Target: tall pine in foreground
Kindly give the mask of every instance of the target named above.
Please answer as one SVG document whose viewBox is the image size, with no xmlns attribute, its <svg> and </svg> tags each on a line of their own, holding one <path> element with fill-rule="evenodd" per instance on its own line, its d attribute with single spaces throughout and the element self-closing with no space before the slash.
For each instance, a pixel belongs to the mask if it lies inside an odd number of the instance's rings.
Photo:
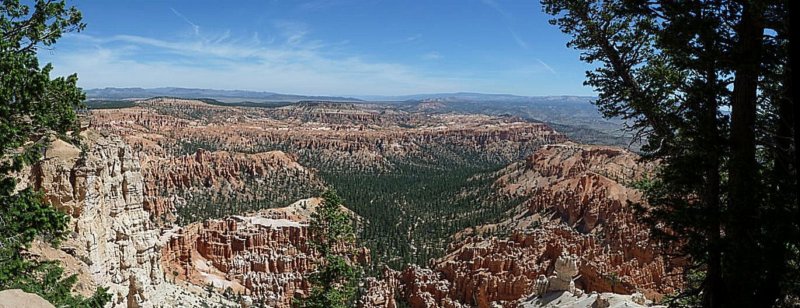
<svg viewBox="0 0 800 308">
<path fill-rule="evenodd" d="M 354 307 L 358 298 L 358 286 L 362 273 L 362 268 L 356 263 L 354 250 L 356 238 L 351 215 L 342 210 L 342 200 L 337 194 L 335 190 L 326 190 L 322 196 L 323 200 L 311 217 L 309 225 L 312 248 L 320 254 L 321 260 L 314 272 L 309 275 L 308 279 L 312 286 L 311 294 L 307 298 L 298 300 L 299 306 L 313 308 L 337 308 Z"/>
<path fill-rule="evenodd" d="M 552 23 L 573 37 L 569 46 L 582 51 L 581 59 L 597 67 L 587 73 L 586 84 L 598 90 L 599 98 L 594 102 L 606 116 L 623 118 L 645 142 L 645 159 L 658 159 L 661 167 L 655 177 L 644 185 L 649 203 L 642 215 L 666 244 L 665 251 L 683 262 L 689 286 L 674 303 L 712 307 L 762 307 L 791 305 L 799 300 L 800 208 L 798 204 L 797 107 L 793 100 L 791 47 L 790 0 L 662 1 L 542 0 L 545 11 L 554 16 Z"/>
<path fill-rule="evenodd" d="M 42 202 L 41 194 L 30 189 L 16 190 L 17 182 L 12 173 L 21 171 L 24 166 L 32 164 L 39 160 L 42 148 L 46 146 L 48 136 L 54 134 L 66 140 L 77 142 L 78 123 L 75 111 L 84 99 L 83 93 L 76 85 L 77 79 L 75 75 L 51 79 L 49 74 L 52 69 L 50 65 L 40 67 L 36 54 L 38 48 L 51 46 L 65 32 L 81 30 L 84 26 L 81 22 L 81 13 L 74 8 L 67 7 L 63 1 L 37 1 L 31 6 L 12 0 L 3 0 L 0 6 L 0 289 L 18 288 L 38 294 L 57 306 L 78 307 L 101 307 L 111 299 L 102 287 L 89 300 L 71 293 L 72 286 L 76 283 L 76 276 L 62 277 L 63 270 L 57 262 L 39 262 L 26 259 L 23 254 L 33 240 L 37 238 L 56 244 L 65 236 L 69 218 L 63 213 Z"/>
</svg>

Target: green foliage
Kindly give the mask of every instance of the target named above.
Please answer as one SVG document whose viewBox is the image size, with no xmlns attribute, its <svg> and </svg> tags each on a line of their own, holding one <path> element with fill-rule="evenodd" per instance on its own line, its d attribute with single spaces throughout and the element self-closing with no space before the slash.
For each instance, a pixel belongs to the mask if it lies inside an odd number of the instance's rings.
<svg viewBox="0 0 800 308">
<path fill-rule="evenodd" d="M 69 217 L 42 202 L 41 195 L 29 189 L 16 191 L 17 180 L 11 175 L 38 161 L 51 133 L 76 143 L 79 126 L 75 110 L 82 107 L 83 93 L 76 85 L 77 79 L 76 75 L 51 79 L 49 74 L 52 69 L 50 64 L 40 67 L 36 54 L 37 48 L 51 46 L 64 32 L 82 30 L 81 15 L 74 7 L 67 8 L 64 1 L 36 1 L 33 7 L 11 0 L 4 0 L 0 6 L 0 105 L 0 289 L 17 288 L 37 293 L 57 306 L 84 307 L 101 307 L 111 298 L 103 289 L 99 289 L 93 297 L 88 299 L 70 294 L 77 278 L 73 276 L 62 278 L 63 270 L 56 262 L 38 262 L 26 259 L 23 252 L 36 237 L 55 245 L 65 236 Z"/>
<path fill-rule="evenodd" d="M 41 238 L 56 246 L 67 233 L 68 216 L 52 207 L 43 203 L 40 194 L 26 189 L 13 195 L 0 195 L 0 203 L 3 207 L 0 213 L 0 289 L 18 288 L 28 292 L 36 293 L 55 305 L 71 307 L 101 307 L 111 299 L 105 288 L 99 288 L 91 298 L 86 299 L 79 295 L 74 295 L 70 293 L 77 280 L 75 275 L 62 278 L 63 270 L 57 262 L 39 262 L 27 259 L 22 253 L 35 238 Z"/>
<path fill-rule="evenodd" d="M 111 294 L 107 293 L 107 288 L 99 287 L 91 298 L 85 298 L 79 295 L 74 295 L 70 292 L 77 282 L 77 275 L 72 275 L 65 278 L 63 276 L 64 269 L 57 262 L 49 261 L 47 262 L 31 262 L 27 268 L 24 276 L 9 280 L 6 287 L 11 288 L 18 288 L 24 291 L 38 294 L 57 307 L 85 307 L 89 308 L 102 307 L 111 300 Z"/>
<path fill-rule="evenodd" d="M 359 226 L 359 243 L 369 248 L 373 262 L 368 269 L 369 274 L 379 275 L 384 264 L 399 270 L 409 264 L 425 265 L 429 260 L 443 255 L 453 234 L 467 228 L 495 222 L 501 219 L 506 211 L 520 201 L 505 198 L 497 194 L 492 186 L 494 179 L 493 172 L 502 167 L 502 163 L 489 163 L 467 153 L 457 153 L 454 158 L 437 153 L 428 161 L 416 158 L 392 159 L 392 169 L 386 171 L 364 170 L 339 170 L 332 168 L 320 168 L 320 175 L 347 199 L 349 208 L 365 220 Z M 431 149 L 430 153 L 436 153 L 435 149 Z"/>
<path fill-rule="evenodd" d="M 309 282 L 313 285 L 309 298 L 300 305 L 303 307 L 312 307 L 316 308 L 335 307 L 340 308 L 353 307 L 357 298 L 358 284 L 362 274 L 359 268 L 351 264 L 351 262 L 340 256 L 334 256 L 330 255 L 325 257 L 324 266 L 319 270 L 310 275 Z"/>
<path fill-rule="evenodd" d="M 335 252 L 332 250 L 341 244 L 350 245 L 354 244 L 355 236 L 352 219 L 346 212 L 341 209 L 342 204 L 342 200 L 338 195 L 335 190 L 326 190 L 322 195 L 323 201 L 312 215 L 309 227 L 312 237 L 312 246 L 325 257 Z"/>
<path fill-rule="evenodd" d="M 178 224 L 182 225 L 211 218 L 217 218 L 270 208 L 281 207 L 300 199 L 319 194 L 322 190 L 321 184 L 302 171 L 296 170 L 288 170 L 268 171 L 262 176 L 252 174 L 244 168 L 238 173 L 243 184 L 241 188 L 233 190 L 222 189 L 218 190 L 210 189 L 201 182 L 197 182 L 188 187 L 180 187 L 175 193 L 187 201 L 176 206 L 176 211 L 178 215 Z M 198 144 L 186 144 L 186 148 L 194 149 Z M 161 195 L 170 195 L 165 189 Z"/>
<path fill-rule="evenodd" d="M 133 101 L 123 100 L 88 100 L 85 102 L 87 109 L 118 109 L 135 107 L 137 105 Z"/>
<path fill-rule="evenodd" d="M 328 307 L 337 308 L 353 307 L 356 303 L 358 291 L 358 284 L 362 275 L 362 270 L 355 262 L 353 252 L 355 241 L 355 236 L 352 219 L 341 207 L 343 201 L 337 194 L 335 190 L 327 190 L 322 195 L 323 201 L 312 215 L 309 226 L 312 246 L 323 258 L 317 269 L 307 278 L 312 286 L 310 297 L 298 301 L 297 305 L 304 307 L 324 308 Z"/>
<path fill-rule="evenodd" d="M 218 100 L 209 98 L 200 98 L 196 100 L 198 100 L 206 103 L 211 105 L 231 107 L 242 107 L 265 108 L 273 108 L 287 106 L 294 104 L 295 103 L 289 102 L 268 101 L 260 102 L 243 101 L 229 102 L 222 102 Z"/>
<path fill-rule="evenodd" d="M 522 201 L 497 194 L 491 186 L 495 179 L 494 172 L 516 159 L 529 155 L 541 145 L 540 140 L 514 144 L 512 150 L 520 156 L 511 158 L 474 148 L 456 145 L 446 139 L 434 140 L 420 145 L 419 152 L 398 157 L 387 153 L 387 162 L 382 165 L 365 164 L 357 159 L 349 160 L 345 157 L 337 157 L 318 149 L 299 148 L 289 140 L 274 138 L 259 138 L 245 148 L 228 148 L 216 137 L 186 139 L 176 143 L 159 144 L 177 155 L 193 154 L 199 149 L 255 153 L 276 150 L 297 154 L 302 165 L 318 170 L 320 177 L 348 201 L 348 207 L 363 219 L 359 222 L 356 232 L 359 245 L 369 248 L 372 262 L 365 270 L 371 275 L 380 275 L 385 264 L 399 270 L 408 264 L 426 265 L 429 259 L 442 256 L 453 234 L 464 229 L 502 220 L 507 210 Z M 271 177 L 275 184 L 246 180 L 248 189 L 257 198 L 244 200 L 228 194 L 210 194 L 205 190 L 186 191 L 183 196 L 191 206 L 178 206 L 179 219 L 183 224 L 203 218 L 216 218 L 245 211 L 282 205 L 318 192 L 318 187 L 287 178 L 289 186 L 283 184 L 282 177 Z"/>
<path fill-rule="evenodd" d="M 702 306 L 702 294 L 694 293 L 677 292 L 675 293 L 666 295 L 662 302 L 662 303 L 671 307 L 698 307 Z M 692 290 L 700 290 L 706 277 L 705 272 L 701 270 L 691 269 L 685 275 L 686 280 L 685 281 L 688 286 L 687 289 Z"/>
<path fill-rule="evenodd" d="M 647 141 L 642 149 L 647 159 L 658 159 L 660 168 L 653 179 L 633 184 L 645 190 L 649 205 L 640 207 L 644 221 L 650 224 L 669 255 L 685 260 L 687 288 L 682 294 L 691 302 L 701 297 L 704 306 L 768 306 L 783 298 L 800 297 L 796 285 L 798 270 L 786 259 L 800 259 L 796 247 L 800 232 L 800 207 L 798 203 L 797 108 L 792 96 L 789 10 L 791 1 L 773 0 L 734 1 L 643 1 L 543 0 L 544 10 L 555 17 L 551 22 L 573 38 L 567 45 L 583 51 L 580 58 L 596 67 L 587 73 L 586 84 L 597 89 L 599 96 L 595 103 L 605 116 L 622 118 L 637 135 Z"/>
<path fill-rule="evenodd" d="M 66 227 L 69 219 L 67 216 L 48 205 L 42 203 L 41 194 L 34 192 L 30 189 L 25 189 L 13 195 L 0 195 L 0 201 L 6 207 L 0 220 L 2 227 L 0 230 L 0 236 L 7 241 L 3 243 L 15 243 L 15 245 L 7 245 L 7 247 L 14 247 L 25 246 L 39 235 L 55 245 L 66 235 Z"/>
</svg>

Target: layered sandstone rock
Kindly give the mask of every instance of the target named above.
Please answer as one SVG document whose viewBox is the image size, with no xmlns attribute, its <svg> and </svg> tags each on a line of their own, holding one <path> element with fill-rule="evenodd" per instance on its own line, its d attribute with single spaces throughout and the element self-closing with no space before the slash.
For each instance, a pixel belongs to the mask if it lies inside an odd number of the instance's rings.
<svg viewBox="0 0 800 308">
<path fill-rule="evenodd" d="M 309 170 L 297 163 L 296 158 L 280 151 L 273 151 L 253 154 L 235 153 L 220 151 L 211 152 L 204 150 L 198 150 L 195 154 L 169 158 L 152 164 L 146 172 L 148 184 L 156 189 L 162 189 L 168 192 L 195 187 L 202 187 L 206 189 L 215 189 L 227 193 L 244 189 L 246 178 L 262 178 L 266 181 L 274 180 L 281 173 L 297 177 L 306 177 L 311 176 Z"/>
<path fill-rule="evenodd" d="M 301 298 L 308 294 L 310 286 L 305 277 L 319 261 L 319 257 L 310 247 L 307 224 L 309 216 L 319 204 L 319 198 L 301 200 L 287 207 L 262 211 L 241 216 L 233 216 L 222 219 L 213 219 L 170 230 L 162 236 L 165 245 L 162 250 L 163 260 L 171 279 L 186 281 L 196 285 L 209 285 L 221 291 L 230 288 L 230 292 L 249 296 L 256 302 L 272 307 L 290 307 L 294 298 Z M 350 259 L 363 263 L 368 263 L 368 251 L 361 249 Z"/>
<path fill-rule="evenodd" d="M 359 307 L 379 307 L 394 308 L 398 307 L 396 300 L 401 292 L 401 283 L 396 272 L 387 267 L 383 271 L 383 279 L 379 279 L 372 277 L 365 278 L 364 287 L 365 292 L 359 300 Z"/>
<path fill-rule="evenodd" d="M 19 289 L 0 290 L 0 308 L 15 308 L 19 307 L 36 308 L 55 308 L 55 306 L 51 304 L 40 296 L 39 295 L 25 292 Z"/>
<path fill-rule="evenodd" d="M 533 152 L 528 158 L 499 171 L 495 185 L 500 196 L 524 199 L 511 220 L 476 230 L 496 230 L 508 235 L 497 238 L 467 237 L 452 244 L 447 256 L 433 261 L 428 269 L 412 267 L 399 272 L 387 271 L 386 279 L 369 281 L 365 306 L 393 306 L 399 297 L 415 306 L 465 306 L 516 305 L 532 293 L 546 294 L 541 277 L 557 289 L 594 291 L 631 293 L 639 289 L 649 298 L 655 298 L 680 286 L 672 265 L 659 257 L 647 229 L 636 222 L 635 214 L 628 202 L 641 202 L 642 194 L 626 185 L 648 174 L 650 166 L 638 164 L 636 155 L 621 149 L 565 143 L 537 149 L 544 144 L 564 141 L 564 137 L 543 124 L 524 122 L 513 118 L 476 115 L 425 115 L 351 104 L 309 103 L 277 108 L 239 108 L 215 106 L 192 100 L 156 99 L 140 102 L 138 107 L 109 111 L 93 111 L 93 125 L 119 133 L 141 154 L 145 176 L 145 208 L 158 217 L 174 211 L 174 207 L 195 205 L 186 199 L 208 190 L 245 199 L 259 194 L 247 193 L 247 177 L 265 180 L 302 169 L 291 167 L 294 157 L 284 162 L 278 149 L 328 168 L 390 168 L 392 159 L 410 157 L 418 159 L 435 158 L 432 152 L 457 150 L 490 162 L 508 162 Z M 235 290 L 275 305 L 287 305 L 292 297 L 308 291 L 298 274 L 309 270 L 312 257 L 306 247 L 302 221 L 265 212 L 197 223 L 165 234 L 163 255 L 168 279 Z M 570 261 L 557 268 L 564 253 L 575 256 L 576 274 Z M 69 198 L 62 197 L 52 203 L 69 204 Z M 577 277 L 559 279 L 566 272 Z M 276 222 L 284 219 L 301 225 Z M 289 176 L 306 177 L 303 172 Z"/>
<path fill-rule="evenodd" d="M 266 199 L 273 203 L 288 202 L 296 200 L 298 196 L 308 196 L 322 190 L 322 182 L 317 177 L 315 171 L 306 168 L 298 163 L 295 156 L 279 151 L 274 151 L 250 154 L 221 151 L 207 151 L 201 149 L 190 155 L 149 159 L 143 168 L 146 192 L 144 206 L 154 217 L 163 218 L 168 221 L 173 221 L 176 207 L 185 206 L 196 206 L 191 199 L 205 198 L 214 202 L 224 204 L 228 201 L 249 202 L 262 202 Z"/>
<path fill-rule="evenodd" d="M 553 275 L 549 277 L 547 292 L 570 291 L 575 291 L 575 285 L 573 279 L 578 273 L 578 263 L 579 261 L 577 257 L 564 253 L 559 257 L 557 258 L 554 266 Z"/>
<path fill-rule="evenodd" d="M 46 151 L 44 160 L 32 168 L 29 182 L 45 193 L 45 201 L 67 213 L 72 217 L 70 227 L 73 232 L 61 247 L 69 254 L 54 254 L 46 248 L 39 249 L 43 257 L 57 257 L 68 268 L 67 272 L 86 272 L 96 286 L 108 287 L 113 297 L 111 305 L 117 307 L 139 307 L 168 306 L 179 297 L 172 294 L 179 291 L 175 286 L 165 284 L 160 259 L 159 232 L 152 223 L 149 214 L 143 208 L 143 180 L 139 163 L 120 137 L 102 136 L 92 130 L 83 134 L 83 144 L 86 148 L 85 152 L 62 141 L 55 141 Z M 184 297 L 191 297 L 188 293 Z"/>
<path fill-rule="evenodd" d="M 139 102 L 137 107 L 113 110 L 97 110 L 92 112 L 92 125 L 124 136 L 131 146 L 149 157 L 161 157 L 174 156 L 187 148 L 200 147 L 213 151 L 221 150 L 235 152 L 261 152 L 279 149 L 329 164 L 344 165 L 348 168 L 386 168 L 390 166 L 389 158 L 413 155 L 423 157 L 430 155 L 431 147 L 445 145 L 473 152 L 481 158 L 496 161 L 511 161 L 519 158 L 520 153 L 531 153 L 538 145 L 563 141 L 565 137 L 544 124 L 527 122 L 511 117 L 454 114 L 436 115 L 398 111 L 381 105 L 328 103 L 306 103 L 277 108 L 250 108 L 222 107 L 189 100 L 159 98 Z"/>
<path fill-rule="evenodd" d="M 109 110 L 94 110 L 91 115 L 92 127 L 120 134 L 139 156 L 145 180 L 144 206 L 158 226 L 168 227 L 174 223 L 183 224 L 253 210 L 278 206 L 319 193 L 322 185 L 314 169 L 301 166 L 298 161 L 326 172 L 369 170 L 382 172 L 391 171 L 398 161 L 413 160 L 435 165 L 442 159 L 473 159 L 489 163 L 504 163 L 518 159 L 543 144 L 564 141 L 564 136 L 543 124 L 523 121 L 517 118 L 480 115 L 411 113 L 380 105 L 319 102 L 308 102 L 277 108 L 247 108 L 211 105 L 195 100 L 157 98 L 136 102 L 137 107 Z"/>
<path fill-rule="evenodd" d="M 505 193 L 527 197 L 522 215 L 533 213 L 546 213 L 553 216 L 541 218 L 538 223 L 545 224 L 560 223 L 571 228 L 572 234 L 551 232 L 576 247 L 567 250 L 581 258 L 580 277 L 577 283 L 592 291 L 630 293 L 641 289 L 650 298 L 673 292 L 682 282 L 671 274 L 678 269 L 657 253 L 659 249 L 648 228 L 639 222 L 631 203 L 643 203 L 641 192 L 631 188 L 631 184 L 652 172 L 652 164 L 638 162 L 638 157 L 634 154 L 618 148 L 599 146 L 589 146 L 567 143 L 546 146 L 527 159 L 523 168 L 511 166 L 497 182 Z M 529 232 L 532 222 L 518 215 L 510 224 L 513 230 Z"/>
<path fill-rule="evenodd" d="M 386 297 L 390 294 L 398 294 L 414 307 L 458 306 L 462 305 L 488 307 L 494 305 L 517 306 L 527 297 L 565 291 L 577 297 L 585 292 L 609 292 L 630 294 L 640 290 L 646 298 L 657 299 L 680 288 L 682 284 L 677 267 L 661 257 L 646 227 L 638 223 L 629 202 L 642 202 L 641 193 L 625 185 L 646 175 L 652 167 L 637 162 L 636 155 L 622 149 L 567 143 L 543 147 L 523 162 L 513 164 L 500 172 L 496 185 L 501 193 L 525 199 L 513 218 L 491 227 L 496 230 L 506 230 L 512 234 L 506 238 L 471 236 L 451 245 L 448 255 L 433 262 L 430 269 L 412 267 L 388 275 L 399 281 L 392 289 L 372 288 L 373 297 Z M 592 302 L 599 299 L 598 306 L 603 302 L 602 296 L 594 296 Z"/>
<path fill-rule="evenodd" d="M 80 150 L 57 140 L 47 153 L 44 161 L 34 168 L 32 177 L 36 187 L 45 191 L 45 201 L 71 215 L 73 235 L 70 242 L 75 244 L 78 256 L 86 261 L 92 276 L 99 285 L 112 287 L 110 291 L 115 296 L 114 301 L 120 303 L 126 302 L 130 308 L 148 304 L 147 294 L 163 282 L 158 256 L 158 232 L 151 224 L 148 213 L 143 209 L 143 181 L 139 163 L 120 138 L 106 138 L 89 133 L 85 141 L 88 150 L 82 154 Z"/>
<path fill-rule="evenodd" d="M 525 308 L 537 308 L 541 307 L 556 308 L 635 308 L 648 307 L 650 303 L 640 303 L 631 295 L 627 295 L 612 293 L 593 293 L 578 295 L 563 291 L 561 292 L 552 292 L 540 297 L 526 299 L 519 302 L 516 307 Z"/>
</svg>

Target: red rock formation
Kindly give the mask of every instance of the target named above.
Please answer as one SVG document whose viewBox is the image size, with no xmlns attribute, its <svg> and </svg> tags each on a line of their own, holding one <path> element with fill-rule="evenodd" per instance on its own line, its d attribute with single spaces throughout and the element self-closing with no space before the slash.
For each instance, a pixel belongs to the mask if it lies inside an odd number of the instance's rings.
<svg viewBox="0 0 800 308">
<path fill-rule="evenodd" d="M 220 151 L 210 152 L 201 149 L 192 155 L 184 155 L 176 157 L 168 157 L 150 161 L 143 167 L 145 179 L 145 208 L 158 217 L 164 217 L 171 220 L 176 204 L 181 202 L 180 197 L 183 192 L 203 193 L 212 197 L 220 195 L 241 200 L 253 200 L 264 197 L 266 191 L 252 191 L 252 186 L 258 185 L 267 190 L 304 189 L 311 191 L 321 189 L 322 185 L 315 172 L 300 165 L 294 156 L 278 151 L 249 154 Z"/>
<path fill-rule="evenodd" d="M 445 306 L 476 305 L 485 307 L 496 301 L 510 305 L 533 292 L 534 280 L 553 271 L 553 262 L 565 251 L 580 257 L 578 286 L 588 291 L 643 292 L 651 299 L 680 287 L 682 282 L 673 276 L 674 267 L 658 256 L 648 230 L 638 223 L 628 202 L 641 202 L 641 194 L 625 185 L 646 175 L 651 167 L 637 162 L 636 154 L 610 147 L 583 146 L 567 143 L 542 147 L 526 159 L 499 171 L 496 186 L 500 194 L 525 200 L 512 219 L 491 227 L 511 234 L 503 238 L 484 239 L 471 236 L 452 245 L 448 255 L 433 262 L 430 269 L 411 268 L 387 275 L 387 280 L 369 282 L 371 293 L 364 305 L 392 305 L 395 296 L 403 297 L 416 306 Z M 377 107 L 334 104 L 307 104 L 275 109 L 220 107 L 189 100 L 157 99 L 140 102 L 138 108 L 93 111 L 92 118 L 95 126 L 119 133 L 140 154 L 146 183 L 145 209 L 155 213 L 168 213 L 180 199 L 170 193 L 183 189 L 233 191 L 242 188 L 243 176 L 271 178 L 283 172 L 295 172 L 300 169 L 282 167 L 293 162 L 270 158 L 266 153 L 246 155 L 235 152 L 253 153 L 277 148 L 354 168 L 386 168 L 390 157 L 431 155 L 426 145 L 447 145 L 474 152 L 481 156 L 510 161 L 545 144 L 564 141 L 565 137 L 543 124 L 523 122 L 508 118 L 477 115 L 435 115 L 396 113 Z M 179 278 L 199 283 L 219 280 L 283 306 L 294 293 L 304 293 L 304 286 L 285 269 L 308 270 L 309 260 L 301 231 L 290 231 L 297 226 L 265 227 L 235 217 L 187 227 L 165 245 L 165 260 L 177 269 Z M 203 147 L 209 150 L 179 156 L 187 148 Z"/>
<path fill-rule="evenodd" d="M 630 294 L 638 290 L 649 298 L 658 300 L 662 295 L 673 292 L 683 285 L 677 268 L 658 254 L 656 245 L 647 228 L 638 222 L 629 202 L 642 202 L 641 193 L 622 184 L 640 179 L 652 167 L 637 162 L 637 156 L 627 151 L 610 147 L 584 146 L 568 143 L 543 147 L 522 163 L 516 163 L 501 171 L 496 186 L 504 194 L 526 198 L 515 217 L 496 226 L 499 230 L 511 230 L 509 238 L 484 238 L 473 236 L 453 244 L 447 255 L 433 262 L 431 270 L 413 267 L 387 275 L 399 281 L 393 288 L 386 289 L 372 288 L 372 297 L 379 297 L 383 294 L 399 294 L 414 307 L 458 306 L 462 305 L 488 307 L 493 303 L 512 306 L 534 292 L 537 277 L 552 273 L 557 259 L 565 252 L 578 258 L 578 276 L 575 286 L 589 292 L 612 292 Z"/>
<path fill-rule="evenodd" d="M 57 140 L 48 146 L 44 159 L 22 174 L 21 184 L 41 191 L 45 202 L 71 215 L 69 228 L 71 235 L 63 240 L 59 250 L 47 244 L 36 242 L 30 247 L 29 256 L 41 260 L 56 260 L 65 268 L 65 273 L 78 279 L 77 290 L 89 297 L 98 286 L 108 288 L 112 303 L 117 307 L 174 307 L 179 303 L 186 306 L 200 305 L 198 301 L 233 304 L 216 296 L 198 296 L 190 289 L 183 289 L 164 280 L 165 273 L 160 258 L 159 229 L 150 221 L 150 214 L 143 207 L 144 195 L 143 191 L 144 183 L 139 160 L 119 136 L 108 135 L 92 130 L 81 133 L 84 152 L 76 146 Z"/>
<path fill-rule="evenodd" d="M 314 177 L 311 172 L 296 162 L 296 158 L 280 151 L 276 151 L 253 154 L 233 153 L 222 151 L 211 152 L 199 149 L 194 155 L 185 155 L 161 160 L 150 165 L 145 175 L 148 180 L 148 186 L 172 192 L 176 190 L 194 187 L 203 187 L 207 189 L 222 189 L 223 183 L 227 190 L 234 191 L 243 188 L 245 177 L 264 178 L 269 179 L 279 176 L 279 173 L 295 177 Z"/>
<path fill-rule="evenodd" d="M 165 245 L 162 251 L 162 258 L 166 272 L 173 274 L 167 278 L 182 280 L 202 286 L 210 284 L 219 289 L 231 288 L 235 292 L 251 296 L 271 307 L 290 307 L 293 299 L 307 295 L 311 287 L 303 277 L 314 269 L 319 257 L 309 246 L 307 220 L 314 207 L 319 203 L 319 199 L 305 199 L 285 208 L 265 210 L 255 214 L 244 216 L 234 216 L 217 220 L 209 220 L 174 230 L 168 230 L 162 237 Z M 367 263 L 369 252 L 361 248 L 352 258 L 360 262 Z"/>
<path fill-rule="evenodd" d="M 157 98 L 138 102 L 136 107 L 120 109 L 91 111 L 92 127 L 122 135 L 141 161 L 146 184 L 144 206 L 153 216 L 157 223 L 164 225 L 175 220 L 175 208 L 188 204 L 180 190 L 188 190 L 202 194 L 228 195 L 242 201 L 265 195 L 246 191 L 245 178 L 250 177 L 267 180 L 280 180 L 294 187 L 320 187 L 313 172 L 298 166 L 295 161 L 297 155 L 320 161 L 325 165 L 344 166 L 351 169 L 379 169 L 391 166 L 389 158 L 412 156 L 423 159 L 431 156 L 430 146 L 458 147 L 496 161 L 511 161 L 519 158 L 520 153 L 529 153 L 542 144 L 564 141 L 565 137 L 544 124 L 525 122 L 515 118 L 475 115 L 407 113 L 379 105 L 360 104 L 306 103 L 277 108 L 242 108 L 211 105 L 195 100 Z M 284 154 L 273 149 L 282 149 L 291 154 Z M 194 152 L 197 147 L 206 150 Z"/>
<path fill-rule="evenodd" d="M 209 150 L 222 150 L 242 152 L 254 152 L 278 148 L 300 153 L 307 151 L 321 151 L 321 159 L 348 163 L 352 167 L 380 167 L 386 164 L 385 157 L 411 155 L 424 155 L 424 145 L 447 144 L 475 151 L 489 157 L 501 157 L 507 160 L 517 159 L 520 152 L 530 152 L 538 145 L 564 141 L 565 137 L 544 124 L 525 122 L 517 119 L 479 115 L 429 115 L 421 113 L 411 114 L 377 105 L 332 104 L 328 103 L 292 105 L 280 108 L 242 108 L 214 106 L 197 101 L 173 99 L 153 99 L 137 103 L 137 107 L 112 110 L 97 110 L 92 112 L 93 125 L 125 136 L 129 144 L 148 156 L 161 157 L 173 155 L 183 144 L 192 143 L 205 146 Z"/>
</svg>

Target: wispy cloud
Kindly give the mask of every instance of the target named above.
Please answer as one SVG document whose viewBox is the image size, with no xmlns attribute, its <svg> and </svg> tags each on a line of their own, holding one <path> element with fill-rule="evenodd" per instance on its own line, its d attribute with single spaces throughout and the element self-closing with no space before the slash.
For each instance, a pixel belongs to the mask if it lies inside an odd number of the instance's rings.
<svg viewBox="0 0 800 308">
<path fill-rule="evenodd" d="M 274 27 L 278 29 L 281 35 L 286 38 L 287 43 L 292 44 L 296 44 L 300 43 L 309 32 L 309 28 L 305 23 L 294 21 L 278 20 L 273 22 Z"/>
<path fill-rule="evenodd" d="M 200 26 L 196 24 L 190 20 L 181 13 L 176 10 L 177 9 L 171 8 L 170 9 L 176 16 L 180 18 L 191 26 L 195 35 L 200 35 Z"/>
<path fill-rule="evenodd" d="M 520 47 L 524 49 L 529 49 L 528 45 L 517 33 L 512 27 L 513 18 L 512 14 L 508 12 L 501 7 L 499 3 L 494 0 L 481 0 L 482 3 L 495 11 L 502 17 L 502 21 L 506 26 L 514 42 Z"/>
<path fill-rule="evenodd" d="M 536 61 L 544 68 L 551 73 L 555 75 L 557 75 L 557 72 L 549 65 L 545 62 L 538 58 L 536 58 Z"/>
<path fill-rule="evenodd" d="M 517 45 L 524 49 L 528 49 L 528 45 L 514 30 L 509 27 L 508 29 L 512 37 Z"/>
<path fill-rule="evenodd" d="M 76 48 L 60 49 L 44 58 L 56 64 L 56 74 L 79 73 L 81 86 L 89 88 L 112 86 L 136 86 L 145 87 L 178 86 L 278 91 L 288 93 L 319 94 L 392 94 L 452 91 L 462 90 L 466 87 L 458 79 L 429 73 L 422 69 L 404 64 L 371 60 L 346 51 L 346 42 L 328 42 L 310 38 L 311 29 L 303 23 L 290 21 L 276 21 L 272 25 L 277 40 L 261 40 L 258 34 L 234 35 L 229 30 L 213 34 L 206 30 L 197 35 L 167 39 L 132 35 L 117 35 L 102 37 L 79 34 L 66 34 L 63 40 Z M 435 53 L 425 55 L 432 59 L 442 56 Z"/>
<path fill-rule="evenodd" d="M 513 16 L 512 15 L 506 11 L 494 0 L 481 0 L 482 3 L 488 6 L 497 12 L 504 17 L 504 18 L 509 19 Z"/>
<path fill-rule="evenodd" d="M 295 20 L 272 20 L 264 22 L 257 32 L 237 32 L 236 30 L 218 29 L 195 23 L 177 10 L 171 9 L 186 31 L 162 31 L 159 36 L 122 34 L 109 35 L 65 34 L 55 50 L 40 55 L 42 61 L 55 63 L 54 75 L 67 75 L 77 71 L 80 78 L 79 85 L 85 88 L 110 87 L 156 87 L 169 86 L 270 91 L 288 93 L 327 95 L 387 95 L 432 92 L 474 91 L 523 93 L 531 91 L 529 81 L 538 78 L 550 78 L 556 71 L 541 60 L 526 59 L 523 64 L 513 61 L 501 61 L 482 67 L 461 66 L 457 68 L 433 69 L 447 66 L 440 59 L 455 59 L 459 56 L 448 51 L 424 46 L 423 34 L 411 33 L 397 38 L 396 44 L 408 44 L 413 49 L 402 57 L 382 57 L 345 40 L 335 41 L 321 39 L 309 24 Z M 528 44 L 508 26 L 513 40 L 522 48 L 527 48 Z M 165 33 L 183 33 L 171 36 Z"/>
</svg>

